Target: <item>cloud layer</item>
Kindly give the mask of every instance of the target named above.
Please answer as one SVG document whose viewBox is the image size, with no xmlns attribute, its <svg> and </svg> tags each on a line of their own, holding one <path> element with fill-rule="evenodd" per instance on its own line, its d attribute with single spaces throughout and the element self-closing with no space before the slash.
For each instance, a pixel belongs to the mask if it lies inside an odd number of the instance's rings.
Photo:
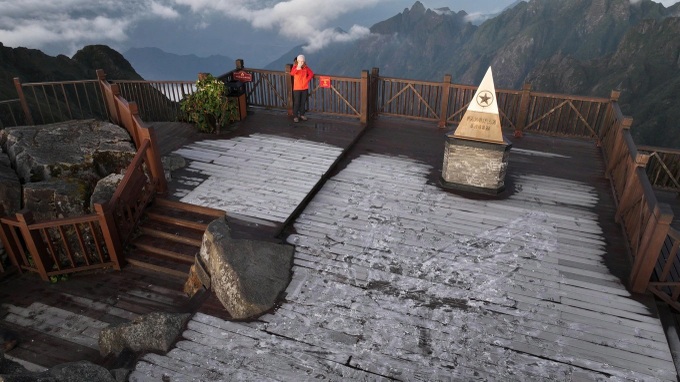
<svg viewBox="0 0 680 382">
<path fill-rule="evenodd" d="M 304 42 L 309 50 L 316 50 L 333 41 L 345 41 L 359 38 L 369 33 L 367 28 L 355 25 L 343 33 L 327 26 L 340 16 L 390 0 L 291 0 L 285 1 L 255 0 L 136 0 L 123 2 L 110 0 L 93 2 L 89 0 L 28 0 L 24 1 L 0 0 L 0 40 L 4 45 L 13 47 L 24 46 L 34 48 L 42 48 L 51 44 L 60 44 L 77 48 L 94 43 L 113 43 L 127 41 L 131 28 L 146 21 L 162 19 L 175 20 L 179 23 L 193 23 L 192 28 L 201 29 L 215 22 L 226 22 L 230 19 L 244 21 L 258 29 L 269 30 L 297 42 Z"/>
<path fill-rule="evenodd" d="M 255 29 L 273 32 L 290 40 L 296 44 L 303 43 L 307 52 L 319 50 L 331 42 L 355 40 L 369 34 L 368 28 L 354 24 L 341 31 L 334 27 L 337 20 L 343 17 L 350 18 L 360 12 L 369 12 L 378 5 L 394 7 L 394 15 L 405 7 L 410 7 L 415 0 L 166 0 L 102 0 L 94 2 L 90 0 L 0 0 L 0 42 L 7 46 L 16 47 L 22 46 L 41 49 L 54 45 L 58 45 L 71 53 L 87 44 L 125 45 L 130 38 L 130 31 L 148 21 L 171 20 L 178 28 L 157 32 L 170 34 L 182 31 L 204 29 L 215 23 L 229 24 L 230 20 L 248 24 Z M 497 11 L 498 7 L 511 4 L 513 0 L 493 0 L 490 6 L 486 0 L 433 0 L 424 5 L 431 8 L 446 6 L 464 9 L 476 17 L 480 14 L 472 11 L 484 11 L 480 7 L 492 7 L 489 12 Z M 668 6 L 678 0 L 667 0 L 662 2 Z M 189 36 L 177 36 L 178 40 L 192 38 Z M 243 31 L 244 38 L 249 31 Z"/>
</svg>

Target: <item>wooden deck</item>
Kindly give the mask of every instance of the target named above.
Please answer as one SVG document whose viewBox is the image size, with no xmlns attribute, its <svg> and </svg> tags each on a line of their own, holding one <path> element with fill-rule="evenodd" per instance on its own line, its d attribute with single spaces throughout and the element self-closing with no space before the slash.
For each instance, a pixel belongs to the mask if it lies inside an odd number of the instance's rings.
<svg viewBox="0 0 680 382">
<path fill-rule="evenodd" d="M 455 193 L 438 188 L 445 132 L 428 123 L 380 118 L 364 131 L 354 120 L 312 118 L 298 125 L 279 112 L 255 111 L 232 131 L 216 136 L 181 135 L 181 125 L 157 127 L 166 154 L 173 151 L 190 159 L 188 167 L 172 175 L 171 196 L 237 212 L 231 220 L 241 234 L 266 240 L 284 240 L 296 246 L 293 280 L 279 309 L 252 322 L 232 322 L 209 293 L 191 301 L 181 295 L 181 283 L 127 268 L 120 272 L 80 276 L 53 285 L 28 277 L 11 277 L 0 284 L 2 324 L 21 332 L 24 341 L 7 355 L 47 367 L 66 360 L 87 359 L 106 365 L 92 345 L 98 329 L 153 310 L 196 312 L 176 346 L 168 355 L 147 354 L 138 361 L 130 380 L 295 380 L 321 378 L 336 380 L 678 380 L 665 336 L 650 296 L 630 296 L 622 282 L 628 275 L 629 259 L 621 232 L 613 217 L 614 206 L 599 150 L 593 142 L 535 136 L 513 139 L 506 191 L 497 198 Z M 67 317 L 80 323 L 73 334 L 63 335 L 65 323 L 53 317 Z M 300 179 L 292 173 L 315 168 Z"/>
</svg>

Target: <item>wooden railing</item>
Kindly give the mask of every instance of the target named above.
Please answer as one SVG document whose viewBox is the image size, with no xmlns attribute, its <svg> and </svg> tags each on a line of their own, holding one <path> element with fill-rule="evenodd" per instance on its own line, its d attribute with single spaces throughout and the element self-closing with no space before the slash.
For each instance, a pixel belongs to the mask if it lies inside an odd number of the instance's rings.
<svg viewBox="0 0 680 382">
<path fill-rule="evenodd" d="M 630 133 L 631 119 L 623 116 L 618 105 L 618 92 L 612 92 L 611 99 L 533 92 L 528 84 L 520 90 L 496 90 L 502 124 L 518 138 L 527 132 L 552 135 L 591 138 L 601 145 L 606 165 L 606 175 L 611 181 L 617 206 L 616 219 L 623 227 L 634 262 L 630 278 L 631 290 L 643 293 L 648 287 L 668 291 L 669 285 L 659 288 L 657 284 L 649 284 L 650 280 L 664 273 L 668 256 L 662 256 L 663 244 L 676 239 L 669 226 L 673 216 L 670 207 L 657 201 L 645 169 L 648 162 L 659 159 L 659 165 L 647 166 L 648 174 L 652 172 L 655 186 L 672 183 L 677 188 L 678 152 L 657 150 L 644 152 L 636 148 Z M 476 90 L 474 86 L 451 84 L 451 77 L 447 75 L 441 83 L 381 77 L 375 67 L 371 72 L 363 71 L 361 78 L 329 77 L 328 87 L 321 87 L 321 75 L 317 75 L 310 84 L 309 111 L 352 117 L 364 122 L 381 115 L 430 121 L 442 127 L 459 122 Z M 166 185 L 154 145 L 153 130 L 145 128 L 138 114 L 148 115 L 150 119 L 162 121 L 177 121 L 177 100 L 193 91 L 193 83 L 182 81 L 147 82 L 123 81 L 110 85 L 102 78 L 98 78 L 110 120 L 127 128 L 139 149 L 124 186 L 109 205 L 101 206 L 101 210 L 109 214 L 109 224 L 121 233 L 120 243 L 124 242 L 144 206 L 156 192 L 164 192 Z M 282 72 L 245 68 L 239 59 L 235 69 L 250 72 L 253 80 L 244 84 L 249 106 L 292 111 L 290 65 Z M 141 185 L 143 169 L 149 172 L 152 184 Z M 233 71 L 218 77 L 226 82 L 233 80 Z M 138 103 L 125 101 L 121 94 L 138 101 L 144 110 L 138 112 Z M 124 197 L 138 193 L 144 196 L 134 200 Z M 673 293 L 667 297 L 674 301 L 678 298 Z"/>
<path fill-rule="evenodd" d="M 661 252 L 654 271 L 654 281 L 649 283 L 649 290 L 676 310 L 680 312 L 680 304 L 678 301 L 680 297 L 680 259 L 678 256 L 680 245 L 680 232 L 671 227 L 665 240 L 662 247 Z"/>
<path fill-rule="evenodd" d="M 15 99 L 0 101 L 0 129 L 4 129 L 6 127 L 13 127 L 17 126 L 26 125 L 25 115 L 21 108 L 21 103 L 19 98 Z"/>
<path fill-rule="evenodd" d="M 180 108 L 180 103 L 183 98 L 195 92 L 195 81 L 119 81 L 114 81 L 118 86 L 121 95 L 124 99 L 136 103 L 139 111 L 140 116 L 143 120 L 148 122 L 167 121 L 177 121 L 184 120 L 183 114 Z"/>
<path fill-rule="evenodd" d="M 124 127 L 130 134 L 138 149 L 123 178 L 110 200 L 104 204 L 97 203 L 93 204 L 94 213 L 83 216 L 35 222 L 30 211 L 22 210 L 13 217 L 4 217 L 0 210 L 0 237 L 13 265 L 21 272 L 28 271 L 37 273 L 44 281 L 58 275 L 108 267 L 119 269 L 124 260 L 122 249 L 130 238 L 146 206 L 150 203 L 157 192 L 164 192 L 167 188 L 160 157 L 155 146 L 155 133 L 142 122 L 135 103 L 129 102 L 120 96 L 118 86 L 107 82 L 103 71 L 98 71 L 98 84 L 107 110 L 112 122 Z"/>
<path fill-rule="evenodd" d="M 633 266 L 629 281 L 631 289 L 635 292 L 642 293 L 647 289 L 654 270 L 657 264 L 662 246 L 668 234 L 673 215 L 671 208 L 666 204 L 658 202 L 645 172 L 645 167 L 649 156 L 638 151 L 630 135 L 631 118 L 624 118 L 615 100 L 611 104 L 604 122 L 601 137 L 602 147 L 606 164 L 606 174 L 611 181 L 617 206 L 616 219 L 622 226 L 626 235 L 633 261 Z"/>
<path fill-rule="evenodd" d="M 307 109 L 311 112 L 316 112 L 331 115 L 354 117 L 360 119 L 366 114 L 361 111 L 367 106 L 361 103 L 367 99 L 361 90 L 367 89 L 368 72 L 365 72 L 365 77 L 359 79 L 346 77 L 317 75 L 310 82 L 310 88 Z M 287 64 L 285 72 L 271 71 L 247 68 L 238 68 L 249 72 L 252 76 L 252 81 L 245 83 L 247 105 L 269 109 L 280 109 L 292 112 L 292 85 L 290 73 L 291 66 Z M 231 72 L 218 78 L 226 82 L 231 81 Z M 328 87 L 322 86 L 321 78 L 329 78 Z"/>
<path fill-rule="evenodd" d="M 252 81 L 245 83 L 247 104 L 251 106 L 261 107 L 267 109 L 280 109 L 285 110 L 288 105 L 288 101 L 290 97 L 289 90 L 290 76 L 286 76 L 286 72 L 280 72 L 252 69 L 245 69 L 254 76 Z M 222 79 L 230 82 L 230 77 Z"/>
<path fill-rule="evenodd" d="M 116 250 L 115 243 L 107 237 L 109 228 L 97 213 L 76 217 L 59 219 L 43 222 L 35 222 L 31 211 L 22 210 L 13 217 L 6 217 L 0 218 L 0 236 L 12 263 L 20 272 L 27 271 L 38 273 L 43 280 L 47 281 L 51 277 L 81 271 L 110 267 L 120 270 L 119 256 L 121 251 Z"/>
<path fill-rule="evenodd" d="M 680 150 L 676 149 L 663 148 L 648 146 L 638 146 L 639 151 L 647 153 L 650 157 L 646 169 L 647 175 L 653 187 L 663 190 L 680 192 Z"/>
<path fill-rule="evenodd" d="M 102 91 L 97 80 L 68 81 L 56 82 L 28 83 L 20 83 L 19 79 L 15 77 L 14 81 L 22 107 L 26 114 L 26 124 L 45 124 L 61 122 L 76 119 L 93 119 L 108 120 L 108 112 L 104 104 Z"/>
</svg>

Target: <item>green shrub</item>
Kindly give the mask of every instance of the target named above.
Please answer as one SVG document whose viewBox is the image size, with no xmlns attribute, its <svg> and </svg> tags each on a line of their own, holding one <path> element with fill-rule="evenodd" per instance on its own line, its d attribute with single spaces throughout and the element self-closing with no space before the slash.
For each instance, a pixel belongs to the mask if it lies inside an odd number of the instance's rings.
<svg viewBox="0 0 680 382">
<path fill-rule="evenodd" d="M 180 106 L 182 111 L 186 114 L 189 121 L 195 123 L 198 129 L 203 132 L 214 132 L 219 129 L 238 119 L 238 105 L 236 99 L 227 97 L 227 91 L 223 82 L 209 74 L 205 78 L 201 79 L 196 82 L 196 92 L 184 98 Z"/>
</svg>

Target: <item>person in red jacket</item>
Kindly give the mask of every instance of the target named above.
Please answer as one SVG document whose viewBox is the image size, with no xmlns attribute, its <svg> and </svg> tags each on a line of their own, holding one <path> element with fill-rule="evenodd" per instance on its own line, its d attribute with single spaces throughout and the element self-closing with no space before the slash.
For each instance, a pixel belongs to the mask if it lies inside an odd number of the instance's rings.
<svg viewBox="0 0 680 382">
<path fill-rule="evenodd" d="M 313 72 L 306 63 L 304 55 L 298 55 L 295 63 L 291 69 L 291 76 L 293 76 L 293 110 L 294 122 L 298 123 L 300 119 L 304 121 L 308 119 L 305 115 L 305 108 L 307 100 L 309 85 L 309 81 L 311 81 L 314 76 Z"/>
</svg>

